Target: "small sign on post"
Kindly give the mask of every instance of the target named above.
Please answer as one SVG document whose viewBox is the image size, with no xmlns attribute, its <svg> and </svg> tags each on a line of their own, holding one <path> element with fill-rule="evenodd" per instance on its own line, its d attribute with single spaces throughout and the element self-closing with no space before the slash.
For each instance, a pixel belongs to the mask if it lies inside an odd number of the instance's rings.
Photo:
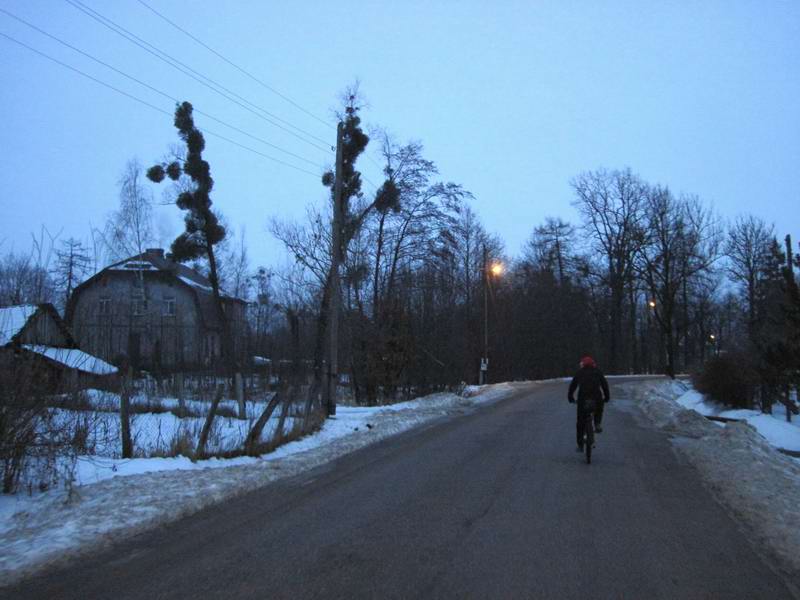
<svg viewBox="0 0 800 600">
<path fill-rule="evenodd" d="M 488 365 L 488 358 L 481 358 L 480 368 L 479 375 L 479 385 L 483 385 L 487 383 Z"/>
</svg>

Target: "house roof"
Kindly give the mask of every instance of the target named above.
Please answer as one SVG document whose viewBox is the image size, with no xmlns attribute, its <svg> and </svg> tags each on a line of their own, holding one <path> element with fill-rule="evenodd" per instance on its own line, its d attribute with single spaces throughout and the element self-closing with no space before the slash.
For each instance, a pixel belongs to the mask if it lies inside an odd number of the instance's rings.
<svg viewBox="0 0 800 600">
<path fill-rule="evenodd" d="M 75 346 L 75 343 L 71 333 L 53 305 L 49 303 L 33 304 L 17 305 L 8 307 L 0 308 L 0 346 L 4 346 L 9 344 L 22 332 L 26 325 L 34 316 L 40 312 L 44 312 L 48 313 L 57 326 L 63 333 L 68 345 Z"/>
<path fill-rule="evenodd" d="M 170 260 L 165 257 L 162 249 L 149 249 L 144 252 L 108 266 L 102 271 L 155 271 L 166 272 L 174 276 L 183 283 L 201 292 L 211 294 L 213 290 L 210 280 L 199 272 L 183 264 Z M 243 302 L 245 301 L 230 295 L 220 288 L 221 295 L 226 299 Z"/>
<path fill-rule="evenodd" d="M 28 304 L 0 308 L 0 346 L 3 346 L 11 342 L 22 330 L 28 321 L 38 310 L 38 305 Z"/>
<path fill-rule="evenodd" d="M 213 289 L 208 278 L 197 271 L 183 264 L 167 259 L 164 255 L 163 249 L 149 249 L 142 253 L 114 263 L 103 269 L 77 287 L 72 298 L 76 297 L 78 292 L 105 273 L 112 272 L 139 272 L 168 275 L 194 292 L 199 312 L 206 327 L 219 328 L 220 324 L 215 303 L 213 297 Z M 246 304 L 244 300 L 230 295 L 220 290 L 221 295 L 224 301 Z M 71 298 L 67 308 L 67 320 L 71 320 L 74 304 Z"/>
</svg>

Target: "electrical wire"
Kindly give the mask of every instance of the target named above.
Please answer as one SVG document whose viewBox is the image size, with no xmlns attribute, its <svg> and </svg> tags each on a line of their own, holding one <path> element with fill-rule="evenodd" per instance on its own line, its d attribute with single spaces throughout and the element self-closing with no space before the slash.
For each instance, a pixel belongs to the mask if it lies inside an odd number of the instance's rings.
<svg viewBox="0 0 800 600">
<path fill-rule="evenodd" d="M 64 0 L 69 4 L 108 29 L 149 53 L 176 70 L 189 77 L 223 97 L 300 140 L 324 152 L 328 152 L 332 150 L 328 142 L 288 122 L 236 93 L 170 55 L 94 10 L 81 3 L 80 0 Z M 277 123 L 273 119 L 284 123 L 296 131 L 291 130 Z"/>
<path fill-rule="evenodd" d="M 116 92 L 169 117 L 174 117 L 172 113 L 120 89 L 55 58 L 44 53 L 0 31 L 1 36 L 33 52 L 106 88 Z M 199 128 L 202 132 L 213 136 L 275 162 L 296 170 L 310 175 L 318 179 L 320 175 L 271 156 L 249 147 L 227 137 L 205 128 Z"/>
<path fill-rule="evenodd" d="M 314 119 L 332 129 L 336 129 L 333 125 L 310 112 L 296 102 L 273 87 L 269 85 L 232 61 L 174 22 L 142 0 L 138 0 L 139 3 L 176 29 L 181 32 L 200 45 L 251 79 Z"/>
<path fill-rule="evenodd" d="M 179 99 L 140 80 L 55 36 L 0 7 L 1 12 L 70 49 L 138 84 L 176 103 L 180 103 Z M 195 108 L 195 112 L 237 132 L 306 163 L 318 167 L 318 163 L 296 154 L 259 137 L 199 109 Z"/>
<path fill-rule="evenodd" d="M 110 30 L 154 56 L 180 72 L 221 95 L 228 100 L 235 103 L 275 126 L 323 151 L 329 151 L 330 146 L 328 141 L 319 138 L 270 112 L 196 70 L 150 43 L 78 0 L 64 0 L 71 5 Z M 321 144 L 321 146 L 276 123 L 270 119 L 279 121 Z M 252 108 L 245 106 L 242 102 L 247 104 L 267 115 L 271 119 L 254 112 Z M 229 95 L 238 98 L 242 103 L 228 96 Z"/>
</svg>

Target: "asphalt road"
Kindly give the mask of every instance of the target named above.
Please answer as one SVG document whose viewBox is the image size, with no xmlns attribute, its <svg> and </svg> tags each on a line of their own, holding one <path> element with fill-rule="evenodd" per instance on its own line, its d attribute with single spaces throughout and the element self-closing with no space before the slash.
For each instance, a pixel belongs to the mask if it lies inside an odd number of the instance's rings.
<svg viewBox="0 0 800 600">
<path fill-rule="evenodd" d="M 565 402 L 565 383 L 522 387 L 510 400 L 382 442 L 291 480 L 286 480 L 126 542 L 64 568 L 34 578 L 7 592 L 9 598 L 138 598 L 571 598 L 590 599 L 791 598 L 792 594 L 751 547 L 733 519 L 714 501 L 693 470 L 677 459 L 664 435 L 635 420 L 620 384 L 615 384 L 592 466 L 574 451 L 574 407 Z"/>
</svg>

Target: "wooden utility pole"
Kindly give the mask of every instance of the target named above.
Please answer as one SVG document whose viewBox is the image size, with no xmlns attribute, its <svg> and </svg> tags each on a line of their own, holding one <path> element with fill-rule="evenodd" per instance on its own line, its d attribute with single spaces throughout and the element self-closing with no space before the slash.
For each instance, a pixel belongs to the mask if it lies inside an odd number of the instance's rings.
<svg viewBox="0 0 800 600">
<path fill-rule="evenodd" d="M 336 416 L 336 395 L 338 379 L 338 335 L 340 296 L 339 268 L 341 256 L 341 238 L 343 217 L 342 192 L 343 150 L 342 146 L 343 130 L 343 123 L 339 122 L 337 129 L 336 160 L 334 190 L 332 236 L 331 247 L 331 279 L 329 320 L 330 344 L 326 391 L 327 417 Z"/>
</svg>

